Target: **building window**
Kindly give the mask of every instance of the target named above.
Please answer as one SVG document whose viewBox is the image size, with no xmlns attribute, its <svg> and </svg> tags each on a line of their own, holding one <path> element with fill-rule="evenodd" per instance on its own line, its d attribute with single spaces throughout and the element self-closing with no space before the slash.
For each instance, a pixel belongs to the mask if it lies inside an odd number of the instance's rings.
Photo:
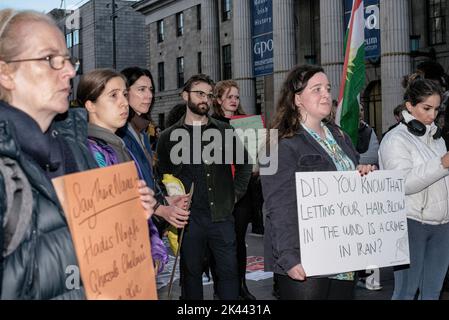
<svg viewBox="0 0 449 320">
<path fill-rule="evenodd" d="M 201 74 L 202 72 L 202 53 L 200 52 L 198 52 L 197 57 L 197 66 L 198 74 Z"/>
<path fill-rule="evenodd" d="M 177 31 L 177 35 L 178 37 L 183 35 L 184 33 L 184 17 L 183 12 L 181 12 L 176 14 L 176 19 Z"/>
<path fill-rule="evenodd" d="M 427 22 L 428 20 L 429 45 L 444 44 L 446 41 L 446 24 L 445 20 L 446 18 L 446 14 L 447 0 L 427 0 L 427 15 L 428 13 Z"/>
<path fill-rule="evenodd" d="M 197 30 L 201 30 L 202 25 L 201 24 L 201 4 L 200 4 L 196 6 L 197 10 Z"/>
<path fill-rule="evenodd" d="M 80 43 L 79 30 L 77 29 L 78 30 L 74 30 L 73 33 L 73 46 L 78 45 Z"/>
<path fill-rule="evenodd" d="M 72 39 L 72 33 L 68 33 L 67 35 L 66 33 L 66 44 L 67 48 L 71 48 L 73 44 Z"/>
<path fill-rule="evenodd" d="M 231 19 L 231 0 L 222 0 L 222 21 L 227 21 Z"/>
<path fill-rule="evenodd" d="M 178 58 L 177 59 L 177 76 L 178 88 L 182 88 L 184 85 L 184 57 L 180 57 Z"/>
<path fill-rule="evenodd" d="M 157 35 L 158 43 L 163 42 L 164 40 L 164 22 L 163 20 L 159 20 L 157 23 Z"/>
<path fill-rule="evenodd" d="M 165 77 L 164 62 L 160 62 L 159 64 L 158 62 L 158 86 L 159 92 L 161 92 L 165 90 Z"/>
<path fill-rule="evenodd" d="M 232 79 L 232 72 L 231 49 L 231 45 L 227 45 L 222 47 L 222 51 L 223 71 L 223 80 Z"/>
</svg>

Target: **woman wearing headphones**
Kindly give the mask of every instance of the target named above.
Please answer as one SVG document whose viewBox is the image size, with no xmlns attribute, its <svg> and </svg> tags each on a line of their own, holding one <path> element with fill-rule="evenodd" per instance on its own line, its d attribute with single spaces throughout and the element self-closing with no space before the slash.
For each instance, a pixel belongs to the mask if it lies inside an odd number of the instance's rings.
<svg viewBox="0 0 449 320">
<path fill-rule="evenodd" d="M 406 108 L 403 112 L 404 120 L 395 128 L 386 134 L 382 141 L 379 152 L 379 161 L 381 169 L 390 170 L 402 170 L 405 174 L 405 186 L 408 229 L 408 236 L 410 251 L 410 265 L 394 268 L 395 287 L 392 299 L 413 300 L 419 288 L 419 299 L 438 300 L 449 261 L 449 155 L 439 129 L 434 122 L 437 115 L 441 100 L 441 89 L 439 85 L 429 80 L 414 75 L 409 78 L 409 83 L 404 95 L 404 101 Z"/>
</svg>

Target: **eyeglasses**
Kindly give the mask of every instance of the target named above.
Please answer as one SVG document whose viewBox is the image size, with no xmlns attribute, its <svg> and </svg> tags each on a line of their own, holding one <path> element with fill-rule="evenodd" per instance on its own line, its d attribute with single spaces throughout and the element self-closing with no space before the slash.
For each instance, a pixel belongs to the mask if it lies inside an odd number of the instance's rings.
<svg viewBox="0 0 449 320">
<path fill-rule="evenodd" d="M 30 61 L 47 61 L 52 69 L 56 70 L 60 70 L 64 67 L 65 63 L 65 61 L 69 61 L 73 67 L 76 73 L 78 71 L 80 64 L 80 62 L 78 58 L 69 56 L 57 55 L 52 55 L 42 58 L 33 58 L 27 59 L 11 60 L 6 62 L 9 63 L 14 63 Z"/>
<path fill-rule="evenodd" d="M 215 95 L 211 93 L 208 94 L 202 91 L 198 90 L 194 91 L 187 91 L 190 93 L 194 93 L 196 94 L 198 98 L 203 98 L 201 99 L 208 98 L 206 99 L 211 100 L 215 99 Z"/>
</svg>

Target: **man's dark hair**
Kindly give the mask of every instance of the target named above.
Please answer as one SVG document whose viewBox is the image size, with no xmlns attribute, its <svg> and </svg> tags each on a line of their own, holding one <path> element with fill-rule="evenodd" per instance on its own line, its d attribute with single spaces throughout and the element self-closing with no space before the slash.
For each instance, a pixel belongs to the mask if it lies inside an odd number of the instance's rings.
<svg viewBox="0 0 449 320">
<path fill-rule="evenodd" d="M 183 91 L 183 92 L 187 92 L 191 91 L 193 85 L 194 85 L 201 82 L 205 83 L 209 85 L 210 85 L 213 89 L 215 84 L 214 82 L 210 77 L 204 74 L 197 74 L 188 79 L 184 86 Z"/>
</svg>

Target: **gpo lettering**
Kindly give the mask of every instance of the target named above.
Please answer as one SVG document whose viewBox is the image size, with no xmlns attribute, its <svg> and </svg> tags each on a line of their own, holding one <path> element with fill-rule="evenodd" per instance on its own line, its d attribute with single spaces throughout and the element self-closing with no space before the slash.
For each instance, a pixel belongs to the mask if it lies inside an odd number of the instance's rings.
<svg viewBox="0 0 449 320">
<path fill-rule="evenodd" d="M 266 52 L 272 52 L 273 50 L 273 41 L 274 40 L 270 39 L 266 41 L 260 41 L 255 43 L 254 48 L 254 53 L 262 58 L 263 58 Z"/>
</svg>

